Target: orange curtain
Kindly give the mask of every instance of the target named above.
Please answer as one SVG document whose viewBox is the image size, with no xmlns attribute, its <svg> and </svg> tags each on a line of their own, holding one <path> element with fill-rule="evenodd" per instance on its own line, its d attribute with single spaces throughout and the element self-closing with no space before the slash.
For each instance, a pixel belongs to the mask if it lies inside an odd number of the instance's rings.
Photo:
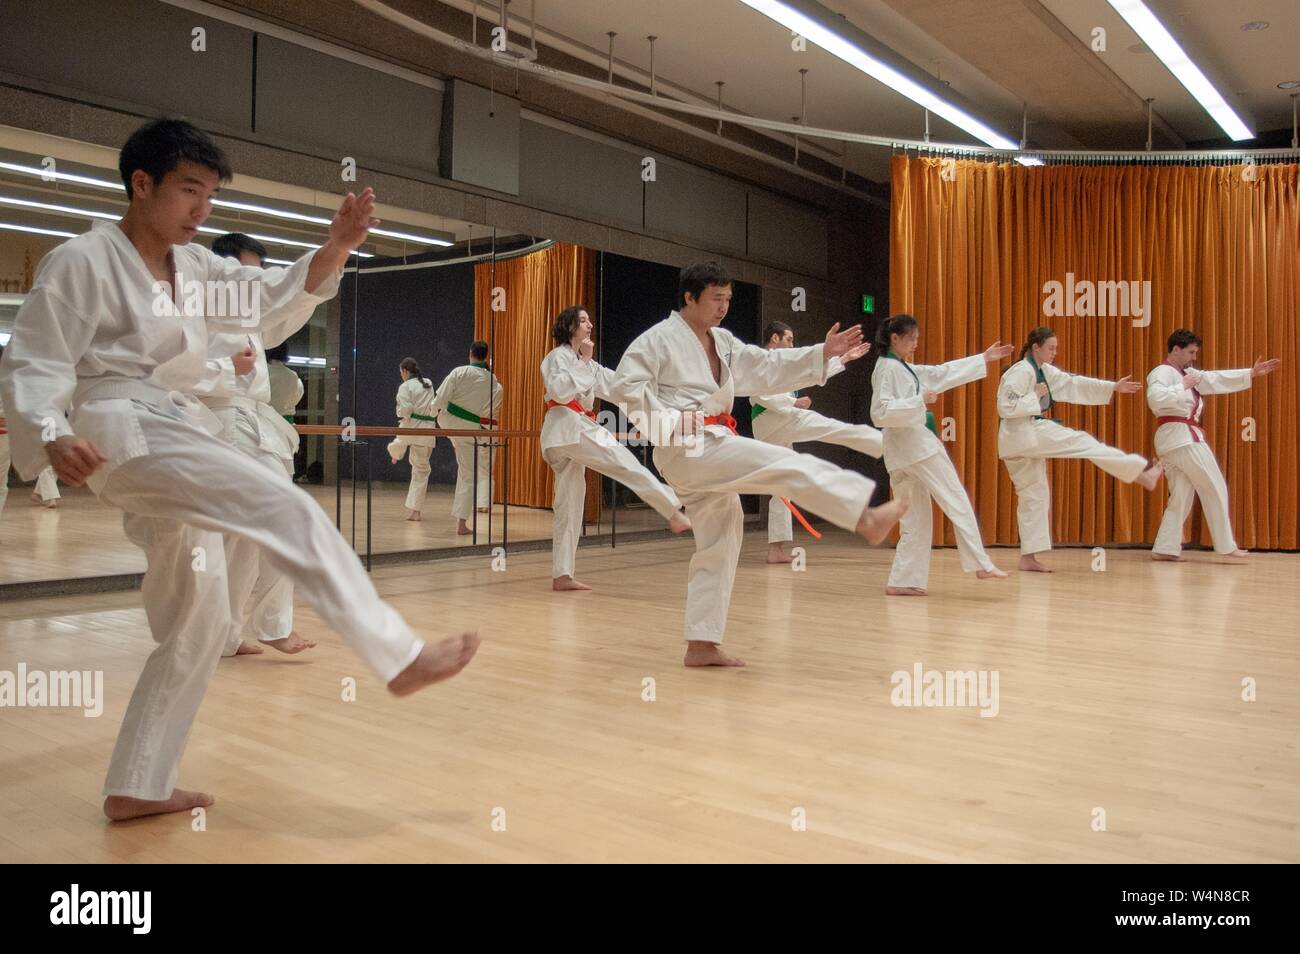
<svg viewBox="0 0 1300 954">
<path fill-rule="evenodd" d="M 891 311 L 912 313 L 922 323 L 917 362 L 935 363 L 984 350 L 996 340 L 1022 345 L 1030 329 L 1045 324 L 1057 331 L 1059 368 L 1112 380 L 1128 375 L 1139 382 L 1165 358 L 1167 336 L 1177 328 L 1190 328 L 1203 338 L 1201 368 L 1249 368 L 1258 356 L 1281 357 L 1282 368 L 1241 393 L 1207 397 L 1204 419 L 1208 439 L 1228 482 L 1236 541 L 1245 548 L 1300 548 L 1297 530 L 1298 365 L 1297 317 L 1300 312 L 1300 165 L 1220 166 L 1034 166 L 897 155 L 893 158 L 890 251 Z M 1086 461 L 1051 461 L 1053 539 L 1066 544 L 1152 543 L 1168 496 L 1164 481 L 1153 494 L 1117 481 Z M 947 446 L 978 513 L 985 542 L 1017 544 L 1014 489 L 997 456 L 996 382 L 1009 361 L 990 369 L 989 379 L 942 395 L 935 413 L 957 423 L 956 441 Z M 1046 315 L 1048 281 L 1065 283 L 1069 272 L 1076 282 L 1150 282 L 1149 325 L 1135 326 L 1133 318 Z M 1117 395 L 1104 407 L 1060 405 L 1053 411 L 1063 422 L 1122 449 L 1152 457 L 1155 422 L 1142 393 Z M 1208 530 L 1197 506 L 1184 538 L 1209 544 Z M 936 524 L 936 541 L 952 541 L 951 526 Z"/>
<path fill-rule="evenodd" d="M 584 304 L 595 317 L 596 253 L 588 248 L 558 242 L 534 253 L 475 265 L 475 337 L 490 342 L 494 372 L 503 387 L 501 428 L 540 430 L 544 413 L 544 393 L 539 364 L 552 347 L 550 329 L 557 314 L 569 305 Z M 512 440 L 508 488 L 502 482 L 502 460 L 499 454 L 494 465 L 495 495 L 499 502 L 507 490 L 511 504 L 550 508 L 553 501 L 553 472 L 540 455 L 540 444 L 535 440 Z M 599 475 L 587 472 L 586 520 L 596 520 L 600 511 Z M 494 300 L 503 309 L 493 313 Z"/>
</svg>

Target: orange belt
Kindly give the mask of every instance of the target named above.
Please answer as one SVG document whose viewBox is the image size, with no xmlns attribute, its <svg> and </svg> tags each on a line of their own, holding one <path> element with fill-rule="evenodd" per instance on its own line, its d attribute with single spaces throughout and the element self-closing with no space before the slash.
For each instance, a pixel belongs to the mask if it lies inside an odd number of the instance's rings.
<svg viewBox="0 0 1300 954">
<path fill-rule="evenodd" d="M 1198 434 L 1197 428 L 1203 429 L 1203 426 L 1197 421 L 1191 418 L 1186 418 L 1170 416 L 1161 416 L 1156 419 L 1159 426 L 1168 423 L 1180 423 L 1188 425 L 1191 434 L 1195 443 L 1203 442 L 1203 438 Z"/>
<path fill-rule="evenodd" d="M 562 403 L 551 400 L 545 401 L 545 407 L 548 411 L 555 407 L 564 407 L 595 420 L 597 416 L 594 409 L 587 409 L 576 399 L 566 403 Z"/>
<path fill-rule="evenodd" d="M 733 434 L 737 434 L 737 427 L 735 418 L 732 415 L 723 413 L 718 415 L 706 416 L 702 419 L 705 426 L 712 425 L 721 425 L 727 427 Z"/>
<path fill-rule="evenodd" d="M 797 508 L 793 504 L 790 500 L 782 497 L 781 500 L 803 527 L 812 535 L 814 539 L 821 539 L 822 534 L 813 528 Z"/>
</svg>

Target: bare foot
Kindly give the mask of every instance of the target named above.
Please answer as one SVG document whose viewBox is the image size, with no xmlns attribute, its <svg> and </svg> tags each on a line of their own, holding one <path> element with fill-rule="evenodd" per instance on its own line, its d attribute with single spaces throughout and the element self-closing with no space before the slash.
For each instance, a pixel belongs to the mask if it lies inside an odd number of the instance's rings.
<svg viewBox="0 0 1300 954">
<path fill-rule="evenodd" d="M 669 522 L 669 527 L 672 533 L 680 533 L 685 531 L 691 529 L 691 523 L 688 517 L 684 513 L 678 512 L 673 515 Z"/>
<path fill-rule="evenodd" d="M 684 666 L 689 667 L 706 667 L 710 666 L 733 667 L 742 667 L 746 664 L 740 659 L 722 652 L 719 645 L 706 641 L 692 640 L 687 642 L 687 648 L 684 659 Z"/>
<path fill-rule="evenodd" d="M 1148 490 L 1153 490 L 1164 471 L 1161 463 L 1157 461 L 1146 468 L 1135 481 Z"/>
<path fill-rule="evenodd" d="M 925 589 L 917 587 L 903 587 L 887 586 L 886 591 L 886 595 L 897 596 L 919 596 L 923 597 L 929 595 Z"/>
<path fill-rule="evenodd" d="M 262 654 L 264 650 L 261 645 L 251 642 L 242 639 L 239 647 L 233 655 Z"/>
<path fill-rule="evenodd" d="M 422 520 L 422 515 L 421 511 L 411 511 L 406 519 L 407 521 L 418 522 Z"/>
<path fill-rule="evenodd" d="M 1037 560 L 1036 554 L 1021 555 L 1018 566 L 1021 571 L 1032 572 L 1050 573 L 1054 570 Z"/>
<path fill-rule="evenodd" d="M 466 520 L 462 519 L 458 521 L 457 532 L 458 535 L 470 535 L 473 531 L 468 525 Z"/>
<path fill-rule="evenodd" d="M 979 570 L 976 574 L 976 579 L 985 579 L 1004 578 L 1008 577 L 1008 573 L 1000 569 L 995 566 L 988 570 Z"/>
<path fill-rule="evenodd" d="M 769 547 L 766 559 L 766 563 L 774 565 L 785 564 L 790 564 L 794 561 L 790 555 L 786 554 L 781 543 L 771 543 Z"/>
<path fill-rule="evenodd" d="M 478 507 L 477 512 L 481 514 L 486 514 L 489 512 L 489 508 L 485 507 Z"/>
<path fill-rule="evenodd" d="M 285 654 L 295 654 L 317 646 L 316 642 L 305 639 L 297 631 L 293 631 L 286 637 L 280 639 L 263 641 L 267 645 Z"/>
<path fill-rule="evenodd" d="M 33 504 L 44 507 L 48 509 L 57 509 L 57 498 L 51 499 L 47 501 L 41 497 L 37 493 L 33 493 L 30 498 Z"/>
<path fill-rule="evenodd" d="M 589 591 L 593 588 L 578 581 L 571 576 L 567 575 L 553 579 L 552 584 L 553 591 Z"/>
<path fill-rule="evenodd" d="M 170 798 L 161 801 L 147 800 L 124 796 L 106 796 L 103 806 L 104 813 L 111 821 L 119 821 L 151 815 L 187 811 L 197 807 L 211 807 L 214 803 L 214 798 L 206 793 L 174 789 Z"/>
<path fill-rule="evenodd" d="M 1153 552 L 1151 556 L 1152 561 L 1165 562 L 1187 562 L 1185 558 L 1180 555 L 1165 554 Z"/>
<path fill-rule="evenodd" d="M 884 540 L 890 530 L 907 511 L 910 506 L 910 498 L 896 498 L 879 507 L 865 509 L 859 521 L 856 532 L 873 544 L 877 544 Z"/>
<path fill-rule="evenodd" d="M 1248 562 L 1249 551 L 1239 549 L 1229 554 L 1215 554 L 1214 562 L 1234 564 L 1243 564 Z"/>
<path fill-rule="evenodd" d="M 481 640 L 476 632 L 467 632 L 424 646 L 416 660 L 388 683 L 388 690 L 397 696 L 406 696 L 435 683 L 451 678 L 465 668 L 478 650 Z"/>
</svg>

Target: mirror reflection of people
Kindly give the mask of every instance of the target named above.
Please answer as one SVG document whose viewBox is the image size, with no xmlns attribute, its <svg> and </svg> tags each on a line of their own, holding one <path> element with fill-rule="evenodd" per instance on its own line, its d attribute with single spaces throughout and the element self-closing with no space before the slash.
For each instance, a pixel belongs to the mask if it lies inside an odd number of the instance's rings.
<svg viewBox="0 0 1300 954">
<path fill-rule="evenodd" d="M 396 413 L 401 428 L 432 429 L 437 427 L 437 417 L 431 412 L 436 393 L 431 380 L 423 376 L 417 361 L 411 357 L 406 357 L 399 363 L 399 373 L 402 379 L 396 395 Z M 431 470 L 430 456 L 436 443 L 436 436 L 397 436 L 386 448 L 394 466 L 409 452 L 411 475 L 405 505 L 408 521 L 420 522 Z"/>
<path fill-rule="evenodd" d="M 482 340 L 471 343 L 467 364 L 454 369 L 441 383 L 427 412 L 438 419 L 440 427 L 446 429 L 483 429 L 497 426 L 501 405 L 502 387 L 489 367 L 489 346 Z M 472 437 L 451 437 L 457 466 L 457 476 L 451 514 L 457 519 L 457 533 L 464 536 L 473 532 L 468 524 L 476 505 L 480 513 L 487 513 L 492 500 L 489 440 Z"/>
<path fill-rule="evenodd" d="M 832 419 L 811 410 L 811 398 L 793 391 L 751 397 L 751 423 L 755 439 L 792 449 L 794 443 L 819 441 L 847 447 L 875 459 L 883 455 L 882 433 L 869 425 L 854 425 Z M 784 549 L 784 544 L 793 540 L 792 511 L 780 497 L 772 497 L 769 502 L 767 563 L 779 565 L 792 563 L 792 557 Z M 764 345 L 769 351 L 795 347 L 794 330 L 782 321 L 768 323 L 763 332 Z M 828 361 L 827 379 L 844 370 L 844 364 L 839 358 Z"/>
<path fill-rule="evenodd" d="M 220 438 L 278 476 L 284 475 L 286 455 L 291 462 L 299 435 L 271 405 L 270 377 L 266 348 L 279 346 L 309 321 L 318 301 L 305 295 L 295 302 L 263 315 L 258 328 L 209 329 L 206 371 L 193 392 L 220 421 Z M 317 646 L 293 628 L 293 582 L 251 543 L 231 533 L 224 536 L 228 582 L 235 611 L 223 656 L 261 654 L 265 645 L 287 654 L 296 654 Z M 238 260 L 244 267 L 265 269 L 266 250 L 260 241 L 241 233 L 228 233 L 213 240 L 212 252 L 219 257 Z"/>
<path fill-rule="evenodd" d="M 53 468 L 48 466 L 41 470 L 30 498 L 32 503 L 50 509 L 57 509 L 57 501 L 61 498 Z M 7 428 L 5 423 L 3 402 L 0 400 L 0 519 L 2 517 L 3 508 L 8 496 L 8 479 L 11 461 Z M 0 345 L 0 360 L 3 356 L 4 348 Z"/>
<path fill-rule="evenodd" d="M 287 269 L 265 270 L 216 256 L 195 241 L 232 169 L 225 155 L 207 134 L 182 120 L 155 120 L 135 130 L 120 152 L 119 169 L 130 202 L 124 217 L 62 243 L 43 258 L 0 365 L 0 381 L 15 466 L 26 480 L 49 464 L 68 486 L 88 485 L 101 501 L 124 511 L 124 531 L 148 558 L 141 590 L 148 624 L 157 646 L 144 664 L 122 722 L 103 790 L 105 813 L 112 821 L 211 806 L 212 795 L 177 787 L 179 764 L 195 718 L 233 622 L 222 534 L 246 538 L 292 580 L 298 592 L 397 695 L 405 695 L 459 673 L 477 650 L 478 637 L 470 632 L 425 644 L 379 595 L 356 554 L 311 496 L 215 436 L 221 423 L 192 393 L 206 370 L 209 331 L 258 330 L 257 315 L 197 315 L 185 306 L 184 288 L 256 282 L 264 319 L 307 298 L 322 301 L 336 293 L 344 265 L 375 224 L 373 190 L 343 198 L 324 244 Z"/>
<path fill-rule="evenodd" d="M 587 467 L 624 484 L 669 522 L 670 529 L 677 534 L 691 527 L 674 492 L 658 480 L 596 420 L 595 399 L 616 401 L 610 389 L 614 373 L 594 360 L 593 323 L 585 307 L 571 306 L 558 315 L 551 330 L 554 346 L 541 363 L 546 411 L 540 437 L 541 455 L 554 472 L 552 589 L 558 591 L 584 591 L 592 588 L 574 579 L 577 545 L 582 532 Z"/>
</svg>

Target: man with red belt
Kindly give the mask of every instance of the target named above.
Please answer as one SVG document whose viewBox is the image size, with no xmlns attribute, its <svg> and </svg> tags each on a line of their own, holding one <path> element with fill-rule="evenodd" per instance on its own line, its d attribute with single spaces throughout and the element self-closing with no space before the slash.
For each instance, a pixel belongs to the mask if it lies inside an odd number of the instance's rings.
<svg viewBox="0 0 1300 954">
<path fill-rule="evenodd" d="M 1147 401 L 1159 424 L 1155 436 L 1155 449 L 1164 466 L 1171 491 L 1151 556 L 1158 561 L 1181 561 L 1182 529 L 1189 514 L 1194 496 L 1199 497 L 1205 518 L 1209 524 L 1216 553 L 1235 562 L 1245 558 L 1246 552 L 1238 548 L 1232 532 L 1226 483 L 1202 427 L 1203 395 L 1235 392 L 1251 387 L 1253 378 L 1273 372 L 1280 364 L 1280 359 L 1258 359 L 1252 368 L 1224 371 L 1202 371 L 1191 367 L 1198 359 L 1202 341 L 1192 330 L 1178 329 L 1167 340 L 1167 359 L 1147 376 Z"/>
<path fill-rule="evenodd" d="M 471 346 L 468 364 L 454 369 L 442 382 L 427 413 L 432 417 L 437 417 L 439 427 L 450 429 L 481 429 L 497 426 L 501 407 L 502 387 L 488 366 L 488 344 L 483 341 L 474 341 Z M 451 514 L 458 519 L 457 534 L 466 535 L 472 532 L 468 524 L 476 501 L 479 512 L 486 513 L 491 504 L 491 470 L 488 440 L 468 437 L 451 437 L 457 464 L 457 479 Z M 477 454 L 477 484 L 475 488 L 475 458 Z"/>
<path fill-rule="evenodd" d="M 610 388 L 636 428 L 655 444 L 654 464 L 683 502 L 695 536 L 696 551 L 690 563 L 685 626 L 686 666 L 740 666 L 744 663 L 720 650 L 743 534 L 740 493 L 781 496 L 874 543 L 880 542 L 906 509 L 906 501 L 893 501 L 877 509 L 869 506 L 875 482 L 816 457 L 736 435 L 731 413 L 734 396 L 772 394 L 825 383 L 831 358 L 852 361 L 868 351 L 859 325 L 844 331 L 832 326 L 823 345 L 770 351 L 743 343 L 719 326 L 727 313 L 732 293 L 730 276 L 716 261 L 684 267 L 679 278 L 678 309 L 639 336 L 625 351 Z"/>
</svg>

